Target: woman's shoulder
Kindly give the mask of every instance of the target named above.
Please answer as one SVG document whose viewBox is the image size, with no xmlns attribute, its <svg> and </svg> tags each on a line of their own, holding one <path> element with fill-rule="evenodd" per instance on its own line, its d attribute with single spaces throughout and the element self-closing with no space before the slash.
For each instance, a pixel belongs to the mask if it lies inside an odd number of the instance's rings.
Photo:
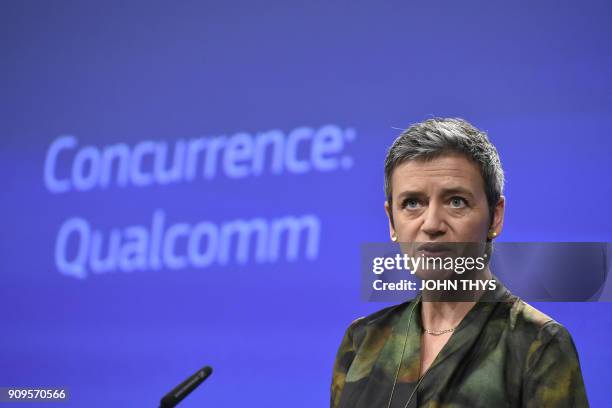
<svg viewBox="0 0 612 408">
<path fill-rule="evenodd" d="M 355 343 L 359 344 L 361 339 L 364 337 L 367 331 L 374 331 L 387 332 L 387 329 L 394 326 L 401 316 L 403 311 L 412 304 L 413 300 L 386 307 L 376 311 L 368 315 L 360 317 L 352 321 L 347 330 L 348 335 L 353 339 Z"/>
<path fill-rule="evenodd" d="M 399 318 L 404 310 L 405 310 L 416 300 L 410 300 L 405 302 L 380 309 L 368 315 L 357 318 L 352 323 L 352 325 L 361 326 L 380 326 L 393 325 Z"/>
<path fill-rule="evenodd" d="M 538 309 L 524 301 L 520 297 L 512 296 L 508 302 L 508 317 L 509 323 L 512 328 L 530 328 L 538 330 L 550 323 L 558 323 L 554 321 L 554 319 Z"/>
<path fill-rule="evenodd" d="M 511 303 L 507 304 L 507 329 L 511 332 L 507 339 L 512 343 L 507 345 L 506 349 L 511 351 L 513 360 L 517 362 L 522 374 L 523 400 L 529 406 L 564 406 L 589 407 L 584 386 L 577 349 L 570 333 L 564 326 L 546 314 L 519 298 L 515 298 Z"/>
<path fill-rule="evenodd" d="M 505 321 L 505 325 L 510 334 L 510 338 L 525 345 L 529 345 L 533 346 L 534 342 L 540 345 L 544 345 L 549 342 L 555 339 L 572 340 L 569 331 L 560 323 L 545 313 L 516 296 L 511 296 L 504 304 L 504 306 L 501 318 Z"/>
</svg>

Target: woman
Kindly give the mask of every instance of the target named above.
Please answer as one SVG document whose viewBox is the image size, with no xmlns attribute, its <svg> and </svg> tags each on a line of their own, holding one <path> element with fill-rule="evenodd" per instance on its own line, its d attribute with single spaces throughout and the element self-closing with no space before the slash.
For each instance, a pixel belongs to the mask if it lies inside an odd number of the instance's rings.
<svg viewBox="0 0 612 408">
<path fill-rule="evenodd" d="M 422 296 L 355 321 L 349 326 L 339 348 L 334 366 L 331 394 L 331 408 L 418 407 L 582 407 L 588 405 L 577 353 L 569 332 L 561 325 L 508 292 L 498 280 L 491 299 L 462 302 L 444 301 L 424 301 Z M 435 118 L 412 126 L 396 139 L 388 152 L 385 164 L 385 207 L 392 241 L 413 242 L 490 242 L 501 233 L 504 219 L 503 172 L 497 151 L 485 134 L 463 120 Z M 481 278 L 494 279 L 487 265 Z"/>
</svg>

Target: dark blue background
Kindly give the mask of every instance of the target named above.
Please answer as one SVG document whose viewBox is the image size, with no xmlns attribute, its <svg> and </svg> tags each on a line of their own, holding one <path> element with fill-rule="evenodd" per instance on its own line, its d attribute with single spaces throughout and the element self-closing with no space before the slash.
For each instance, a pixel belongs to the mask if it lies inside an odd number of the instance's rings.
<svg viewBox="0 0 612 408">
<path fill-rule="evenodd" d="M 0 267 L 2 282 L 0 289 L 0 386 L 68 386 L 72 393 L 69 407 L 154 406 L 163 394 L 205 363 L 215 367 L 214 375 L 182 406 L 269 406 L 316 407 L 328 405 L 332 360 L 349 321 L 383 306 L 359 301 L 359 244 L 389 239 L 383 207 L 382 167 L 385 151 L 400 129 L 432 116 L 462 116 L 488 132 L 500 152 L 507 178 L 507 210 L 503 241 L 612 241 L 610 134 L 612 99 L 611 4 L 607 2 L 368 2 L 29 2 L 2 2 L 0 17 L 0 173 L 2 177 Z M 287 132 L 299 126 L 319 127 L 329 123 L 355 128 L 358 137 L 347 149 L 355 163 L 351 169 L 329 173 L 289 174 L 232 180 L 226 178 L 143 188 L 131 187 L 53 195 L 46 190 L 42 176 L 46 149 L 59 135 L 74 134 L 82 145 L 104 145 L 279 129 Z M 162 208 L 175 220 L 224 220 L 312 213 L 321 218 L 320 256 L 314 261 L 151 272 L 116 273 L 80 280 L 58 273 L 52 256 L 58 228 L 67 218 L 78 215 L 103 229 L 148 223 L 155 208 Z M 612 308 L 610 304 L 548 304 L 536 305 L 570 329 L 579 351 L 589 397 L 593 406 L 607 405 Z"/>
</svg>

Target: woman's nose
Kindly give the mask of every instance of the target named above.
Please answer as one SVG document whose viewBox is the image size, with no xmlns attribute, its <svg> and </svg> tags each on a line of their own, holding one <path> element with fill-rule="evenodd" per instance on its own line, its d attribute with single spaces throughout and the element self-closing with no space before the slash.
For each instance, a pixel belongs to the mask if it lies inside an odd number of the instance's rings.
<svg viewBox="0 0 612 408">
<path fill-rule="evenodd" d="M 434 205 L 429 205 L 426 210 L 423 214 L 423 222 L 421 226 L 421 230 L 426 234 L 431 237 L 435 237 L 444 234 L 445 230 L 445 226 L 443 217 L 443 213 L 442 209 L 438 206 Z"/>
</svg>

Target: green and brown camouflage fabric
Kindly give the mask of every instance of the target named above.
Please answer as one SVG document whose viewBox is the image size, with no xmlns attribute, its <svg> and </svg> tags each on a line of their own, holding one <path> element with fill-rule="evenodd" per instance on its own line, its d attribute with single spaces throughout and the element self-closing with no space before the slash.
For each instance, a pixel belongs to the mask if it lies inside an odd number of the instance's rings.
<svg viewBox="0 0 612 408">
<path fill-rule="evenodd" d="M 567 329 L 509 292 L 498 280 L 497 290 L 492 294 L 494 302 L 477 302 L 456 329 L 421 380 L 419 386 L 421 327 L 420 298 L 385 309 L 353 322 L 346 331 L 335 360 L 331 390 L 331 408 L 442 407 L 455 408 L 468 407 L 589 407 L 576 348 Z M 402 350 L 404 355 L 400 366 Z"/>
</svg>

